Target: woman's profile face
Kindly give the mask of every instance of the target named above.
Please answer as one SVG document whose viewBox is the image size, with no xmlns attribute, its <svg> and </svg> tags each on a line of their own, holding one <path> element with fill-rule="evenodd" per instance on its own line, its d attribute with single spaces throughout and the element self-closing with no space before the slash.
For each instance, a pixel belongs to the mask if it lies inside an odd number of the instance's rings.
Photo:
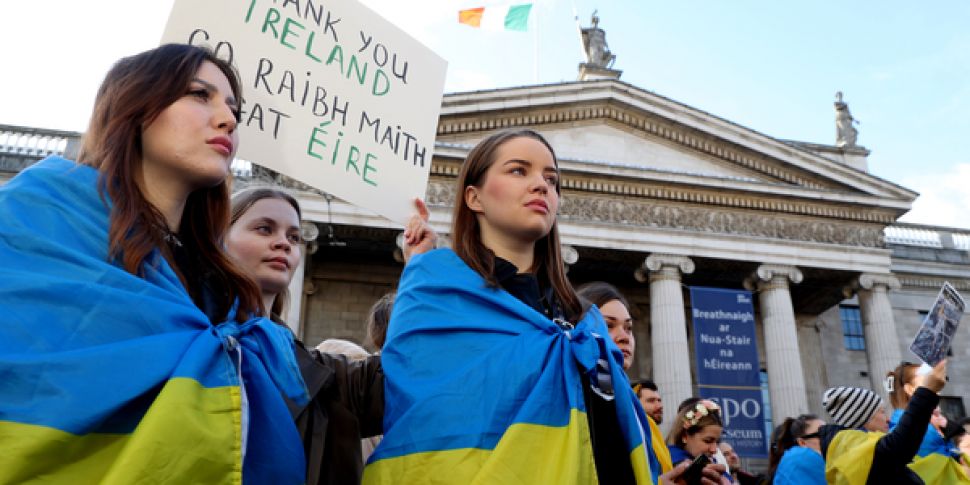
<svg viewBox="0 0 970 485">
<path fill-rule="evenodd" d="M 815 419 L 807 422 L 804 432 L 806 436 L 810 436 L 807 438 L 798 438 L 797 441 L 798 445 L 804 447 L 812 449 L 821 454 L 821 438 L 816 434 L 821 426 L 825 425 L 825 422 L 819 419 Z"/>
<path fill-rule="evenodd" d="M 221 183 L 229 175 L 229 167 L 238 146 L 238 137 L 236 129 L 236 117 L 239 105 L 228 79 L 215 64 L 206 61 L 201 66 L 185 91 L 184 95 L 168 106 L 153 120 L 143 127 L 141 136 L 143 177 L 146 184 L 173 183 L 177 189 L 189 192 Z"/>
<path fill-rule="evenodd" d="M 300 261 L 302 246 L 299 218 L 295 209 L 287 201 L 277 198 L 265 198 L 257 201 L 231 226 L 226 239 L 227 252 L 256 282 L 263 294 L 278 294 L 287 288 Z"/>
<path fill-rule="evenodd" d="M 868 422 L 864 424 L 864 428 L 869 431 L 889 432 L 889 419 L 881 405 L 875 412 Z"/>
<path fill-rule="evenodd" d="M 626 306 L 619 300 L 610 300 L 601 306 L 599 309 L 607 325 L 610 337 L 621 351 L 623 355 L 623 365 L 624 369 L 629 369 L 632 365 L 635 348 L 635 339 L 632 330 L 633 320 Z"/>
<path fill-rule="evenodd" d="M 684 446 L 685 451 L 692 456 L 696 457 L 702 454 L 714 455 L 716 453 L 723 429 L 720 425 L 713 424 L 702 427 L 699 431 L 692 435 L 685 434 L 683 438 Z"/>
<path fill-rule="evenodd" d="M 520 243 L 532 243 L 548 235 L 555 221 L 559 205 L 559 195 L 556 190 L 559 173 L 552 155 L 541 141 L 526 137 L 516 137 L 505 142 L 495 150 L 495 160 L 486 172 L 481 187 L 469 186 L 465 188 L 465 201 L 469 208 L 477 214 L 482 233 L 482 239 L 485 244 L 499 240 L 514 240 Z"/>
</svg>

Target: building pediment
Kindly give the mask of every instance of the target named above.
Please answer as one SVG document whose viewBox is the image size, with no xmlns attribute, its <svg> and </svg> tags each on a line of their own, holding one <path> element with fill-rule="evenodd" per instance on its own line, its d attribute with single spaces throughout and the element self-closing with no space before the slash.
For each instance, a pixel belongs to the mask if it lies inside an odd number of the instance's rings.
<svg viewBox="0 0 970 485">
<path fill-rule="evenodd" d="M 602 81 L 565 83 L 450 94 L 444 97 L 438 131 L 437 142 L 454 146 L 473 145 L 488 133 L 505 127 L 528 126 L 547 135 L 562 160 L 613 167 L 619 171 L 640 170 L 657 177 L 694 176 L 700 186 L 711 180 L 732 179 L 754 185 L 781 187 L 821 194 L 837 194 L 841 197 L 861 197 L 874 205 L 893 209 L 899 216 L 907 210 L 917 193 L 852 167 L 837 159 L 867 154 L 863 149 L 830 147 L 779 140 L 631 85 L 615 80 Z M 813 145 L 826 150 L 813 150 Z"/>
</svg>

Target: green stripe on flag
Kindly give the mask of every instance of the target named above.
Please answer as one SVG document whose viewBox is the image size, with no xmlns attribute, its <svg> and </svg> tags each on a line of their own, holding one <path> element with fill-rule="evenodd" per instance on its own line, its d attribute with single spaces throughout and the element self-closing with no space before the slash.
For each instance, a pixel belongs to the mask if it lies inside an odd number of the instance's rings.
<svg viewBox="0 0 970 485">
<path fill-rule="evenodd" d="M 523 4 L 519 5 L 510 6 L 504 21 L 504 26 L 506 30 L 523 31 L 527 31 L 528 19 L 532 4 Z"/>
</svg>

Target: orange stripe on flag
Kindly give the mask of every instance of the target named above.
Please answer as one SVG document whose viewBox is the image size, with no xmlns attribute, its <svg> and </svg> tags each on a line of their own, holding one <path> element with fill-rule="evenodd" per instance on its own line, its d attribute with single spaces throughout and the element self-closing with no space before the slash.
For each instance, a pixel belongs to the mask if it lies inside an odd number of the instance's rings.
<svg viewBox="0 0 970 485">
<path fill-rule="evenodd" d="M 476 8 L 458 11 L 458 22 L 464 24 L 474 27 L 480 27 L 481 22 L 484 10 L 484 7 Z"/>
</svg>

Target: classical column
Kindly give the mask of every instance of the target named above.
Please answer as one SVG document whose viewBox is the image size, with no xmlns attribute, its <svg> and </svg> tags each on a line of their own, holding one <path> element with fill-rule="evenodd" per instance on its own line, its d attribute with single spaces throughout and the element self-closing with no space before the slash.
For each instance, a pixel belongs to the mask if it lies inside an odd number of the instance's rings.
<svg viewBox="0 0 970 485">
<path fill-rule="evenodd" d="M 778 425 L 787 417 L 800 415 L 808 411 L 806 388 L 800 355 L 797 330 L 788 282 L 797 283 L 802 281 L 803 275 L 796 267 L 763 264 L 745 282 L 746 288 L 758 290 L 764 332 L 766 363 L 773 422 Z"/>
<path fill-rule="evenodd" d="M 693 273 L 695 267 L 693 261 L 687 257 L 667 254 L 651 254 L 636 274 L 638 280 L 645 280 L 644 270 L 649 271 L 650 293 L 650 315 L 653 358 L 653 378 L 665 403 L 662 429 L 666 431 L 675 418 L 677 405 L 685 399 L 692 396 L 692 383 L 689 346 L 687 338 L 683 295 L 681 287 L 681 275 Z"/>
<path fill-rule="evenodd" d="M 307 270 L 307 262 L 317 250 L 318 246 L 316 240 L 319 236 L 319 229 L 313 221 L 304 221 L 301 225 L 301 236 L 304 240 L 303 253 L 298 265 L 293 271 L 293 275 L 288 288 L 289 299 L 284 318 L 295 335 L 302 339 L 304 336 L 302 332 L 302 309 L 304 298 L 304 282 Z"/>
<path fill-rule="evenodd" d="M 289 299 L 284 318 L 287 324 L 296 336 L 302 338 L 302 324 L 301 320 L 304 291 L 303 291 L 305 275 L 306 261 L 310 255 L 303 255 L 298 265 L 293 271 L 293 276 L 288 287 Z"/>
<path fill-rule="evenodd" d="M 578 261 L 579 255 L 577 250 L 572 245 L 561 244 L 561 255 L 565 268 L 565 270 L 568 274 L 569 268 L 573 265 Z"/>
<path fill-rule="evenodd" d="M 866 274 L 859 275 L 857 283 L 859 305 L 864 329 L 866 351 L 868 360 L 871 389 L 888 399 L 883 384 L 886 373 L 894 369 L 899 363 L 901 359 L 900 344 L 894 321 L 892 307 L 888 297 L 888 290 L 898 290 L 901 286 L 897 278 L 889 274 Z"/>
</svg>

